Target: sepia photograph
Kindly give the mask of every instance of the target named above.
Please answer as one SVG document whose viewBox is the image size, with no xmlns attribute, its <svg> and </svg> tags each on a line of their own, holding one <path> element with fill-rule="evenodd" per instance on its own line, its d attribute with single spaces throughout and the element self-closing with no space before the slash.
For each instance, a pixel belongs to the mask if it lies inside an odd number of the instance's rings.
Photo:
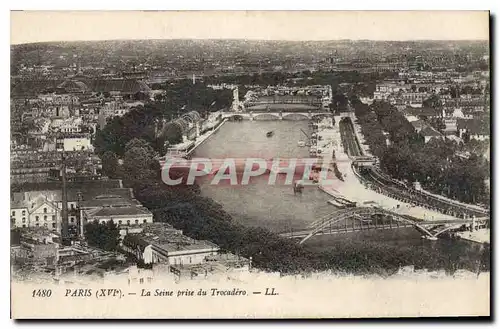
<svg viewBox="0 0 500 329">
<path fill-rule="evenodd" d="M 342 319 L 346 318 L 490 317 L 491 225 L 491 103 L 490 12 L 484 11 L 10 11 L 10 240 L 11 319 Z"/>
</svg>

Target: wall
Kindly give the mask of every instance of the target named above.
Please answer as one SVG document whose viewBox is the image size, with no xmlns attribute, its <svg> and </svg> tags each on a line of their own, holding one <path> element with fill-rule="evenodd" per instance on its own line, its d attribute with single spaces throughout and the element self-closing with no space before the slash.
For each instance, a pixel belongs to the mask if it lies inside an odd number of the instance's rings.
<svg viewBox="0 0 500 329">
<path fill-rule="evenodd" d="M 54 230 L 57 228 L 57 220 L 59 211 L 60 210 L 52 206 L 47 203 L 43 203 L 39 208 L 35 209 L 35 211 L 30 214 L 29 219 L 29 226 L 32 227 L 38 227 L 38 226 L 42 227 L 44 226 L 49 229 Z M 46 212 L 43 210 L 46 209 Z M 37 220 L 38 217 L 38 222 Z"/>
<path fill-rule="evenodd" d="M 24 224 L 27 228 L 29 224 L 29 214 L 27 210 L 27 208 L 12 208 L 11 211 L 11 217 L 14 221 L 14 226 L 17 227 L 23 227 Z M 24 215 L 23 213 L 24 210 Z"/>
<path fill-rule="evenodd" d="M 86 150 L 90 150 L 94 149 L 89 138 L 64 138 L 63 143 L 63 147 L 64 151 L 78 151 L 83 149 Z"/>
<path fill-rule="evenodd" d="M 204 263 L 205 257 L 217 254 L 218 248 L 209 248 L 194 250 L 184 250 L 169 252 L 169 265 L 178 265 L 182 264 L 187 265 Z"/>
<path fill-rule="evenodd" d="M 91 218 L 87 221 L 91 221 L 98 220 L 100 224 L 101 223 L 105 223 L 111 220 L 117 225 L 131 225 L 149 223 L 153 223 L 153 215 L 151 214 L 149 215 L 145 215 L 129 216 L 125 215 L 121 216 L 99 217 Z M 130 223 L 127 222 L 130 221 Z M 137 223 L 135 222 L 138 221 Z"/>
</svg>

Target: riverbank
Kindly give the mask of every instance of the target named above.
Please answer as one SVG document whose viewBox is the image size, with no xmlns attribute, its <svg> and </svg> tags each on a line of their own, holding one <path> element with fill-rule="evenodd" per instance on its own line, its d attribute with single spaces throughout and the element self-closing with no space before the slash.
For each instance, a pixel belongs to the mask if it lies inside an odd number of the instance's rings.
<svg viewBox="0 0 500 329">
<path fill-rule="evenodd" d="M 458 232 L 457 235 L 458 236 L 462 239 L 474 242 L 481 243 L 490 243 L 490 229 L 480 229 L 472 232 L 468 231 L 462 232 Z"/>
<path fill-rule="evenodd" d="M 201 145 L 206 141 L 224 125 L 228 120 L 229 119 L 225 118 L 218 124 L 206 132 L 202 134 L 198 137 L 196 138 L 194 146 L 185 154 L 189 155 L 196 150 L 197 147 Z"/>
<path fill-rule="evenodd" d="M 327 140 L 336 139 L 338 140 L 329 144 L 330 147 L 325 147 L 324 156 L 335 153 L 335 159 L 338 168 L 342 175 L 343 180 L 336 180 L 336 184 L 319 185 L 320 190 L 326 193 L 332 197 L 342 197 L 361 206 L 366 203 L 375 203 L 380 207 L 386 210 L 395 211 L 403 215 L 407 215 L 424 220 L 452 220 L 456 219 L 455 217 L 412 205 L 389 197 L 372 190 L 368 188 L 362 183 L 360 178 L 352 168 L 352 161 L 346 153 L 342 146 L 340 132 L 336 126 L 331 127 L 324 127 L 318 130 L 317 134 Z M 335 117 L 336 122 L 340 122 L 341 117 Z"/>
<path fill-rule="evenodd" d="M 316 187 L 305 189 L 303 194 L 294 194 L 290 186 L 269 185 L 267 177 L 259 177 L 251 184 L 239 187 L 205 184 L 200 184 L 201 197 L 213 199 L 223 207 L 219 210 L 213 211 L 203 203 L 203 208 L 196 207 L 192 211 L 170 208 L 164 212 L 166 217 L 178 227 L 198 239 L 206 239 L 230 250 L 239 250 L 239 254 L 253 257 L 259 266 L 267 269 L 278 268 L 288 271 L 292 268 L 330 269 L 343 272 L 388 274 L 396 272 L 400 266 L 414 265 L 419 269 L 424 268 L 442 270 L 452 274 L 457 268 L 474 271 L 478 260 L 483 254 L 475 248 L 476 244 L 460 239 L 431 241 L 421 238 L 421 234 L 413 228 L 356 232 L 346 234 L 315 237 L 296 251 L 296 243 L 265 232 L 294 232 L 305 229 L 313 222 L 333 212 L 337 209 L 327 202 L 333 197 Z M 257 157 L 268 158 L 273 156 L 290 157 L 307 157 L 309 153 L 308 147 L 299 147 L 296 141 L 305 139 L 302 130 L 309 134 L 306 121 L 263 121 L 230 122 L 193 153 L 192 157 L 223 158 L 230 156 L 236 158 Z M 348 175 L 346 183 L 336 179 L 329 191 L 345 199 L 356 200 L 339 192 L 350 189 L 350 185 L 355 184 L 349 195 L 363 197 L 365 193 L 359 191 L 364 188 L 352 171 L 348 158 L 342 151 L 342 145 L 337 142 L 336 158 L 348 161 L 337 161 L 344 166 L 341 170 Z M 216 219 L 226 211 L 233 220 L 230 228 Z M 271 138 L 266 137 L 266 132 L 274 130 L 276 134 Z M 200 223 L 211 228 L 200 230 Z M 322 156 L 333 156 L 323 151 Z M 332 129 L 338 132 L 338 126 Z M 246 241 L 242 245 L 237 241 Z M 157 218 L 164 218 L 160 213 Z M 489 268 L 486 262 L 485 271 Z M 302 256 L 298 252 L 307 253 Z M 325 139 L 318 141 L 323 144 Z M 186 202 L 181 198 L 180 203 Z"/>
</svg>

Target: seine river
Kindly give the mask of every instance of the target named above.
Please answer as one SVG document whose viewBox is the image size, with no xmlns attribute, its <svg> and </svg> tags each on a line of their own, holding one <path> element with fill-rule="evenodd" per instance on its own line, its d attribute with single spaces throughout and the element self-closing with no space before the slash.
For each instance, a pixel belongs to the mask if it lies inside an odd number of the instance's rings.
<svg viewBox="0 0 500 329">
<path fill-rule="evenodd" d="M 263 176 L 252 181 L 252 185 L 240 186 L 201 184 L 202 194 L 213 199 L 223 205 L 227 212 L 231 214 L 235 220 L 245 225 L 263 227 L 275 232 L 287 232 L 306 228 L 308 224 L 321 217 L 337 209 L 328 203 L 329 196 L 315 187 L 306 187 L 302 194 L 294 194 L 292 186 L 279 184 L 269 186 L 267 177 Z M 275 121 L 255 121 L 227 122 L 208 140 L 196 149 L 192 156 L 209 158 L 244 157 L 255 157 L 267 159 L 279 157 L 309 157 L 308 147 L 300 147 L 297 141 L 306 139 L 304 133 L 311 134 L 307 121 Z M 438 269 L 445 259 L 457 256 L 456 267 L 471 269 L 475 268 L 481 252 L 478 244 L 465 241 L 442 239 L 435 241 L 424 240 L 417 231 L 411 228 L 404 229 L 350 233 L 315 237 L 307 242 L 304 246 L 316 250 L 328 250 L 351 244 L 357 248 L 385 248 L 392 250 L 397 249 L 412 258 L 416 250 L 426 254 L 428 259 L 423 266 Z M 274 135 L 268 138 L 265 133 L 274 130 Z M 416 264 L 422 260 L 415 260 Z"/>
</svg>

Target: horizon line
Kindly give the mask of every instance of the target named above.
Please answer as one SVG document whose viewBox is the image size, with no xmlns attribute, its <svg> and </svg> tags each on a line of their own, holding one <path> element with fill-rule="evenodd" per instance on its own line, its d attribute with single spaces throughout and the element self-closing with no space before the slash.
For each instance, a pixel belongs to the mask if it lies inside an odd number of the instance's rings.
<svg viewBox="0 0 500 329">
<path fill-rule="evenodd" d="M 344 41 L 367 42 L 365 41 L 374 42 L 450 42 L 490 42 L 490 38 L 484 39 L 431 39 L 427 38 L 419 39 L 354 39 L 350 38 L 346 39 L 307 39 L 301 40 L 279 39 L 269 39 L 247 38 L 219 38 L 215 37 L 207 38 L 195 38 L 134 38 L 129 39 L 125 38 L 107 39 L 88 39 L 66 40 L 35 41 L 31 42 L 15 43 L 11 43 L 10 46 L 18 46 L 34 44 L 66 43 L 89 42 L 102 42 L 125 41 L 188 41 L 192 40 L 199 41 L 245 41 L 268 42 L 294 42 L 298 43 L 305 42 L 340 42 Z"/>
</svg>

